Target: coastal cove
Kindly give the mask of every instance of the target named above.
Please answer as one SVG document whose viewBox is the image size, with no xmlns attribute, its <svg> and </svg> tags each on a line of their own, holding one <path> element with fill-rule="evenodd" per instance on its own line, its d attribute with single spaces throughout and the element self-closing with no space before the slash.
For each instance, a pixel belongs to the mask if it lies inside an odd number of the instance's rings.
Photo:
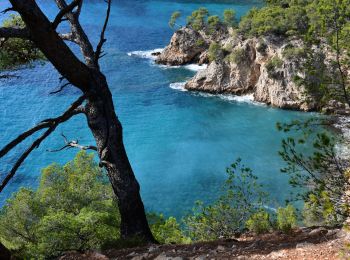
<svg viewBox="0 0 350 260">
<path fill-rule="evenodd" d="M 171 215 L 180 217 L 193 207 L 195 200 L 212 201 L 220 194 L 220 186 L 226 178 L 225 168 L 240 157 L 247 166 L 251 167 L 276 202 L 282 203 L 287 199 L 291 189 L 288 184 L 288 177 L 279 172 L 284 165 L 278 154 L 283 135 L 276 130 L 275 123 L 312 118 L 317 114 L 283 110 L 252 102 L 249 98 L 219 95 L 200 94 L 196 92 L 182 91 L 182 83 L 194 76 L 197 66 L 169 67 L 155 64 L 153 60 L 148 57 L 150 53 L 166 46 L 173 32 L 168 26 L 168 20 L 172 12 L 179 9 L 186 14 L 201 6 L 207 7 L 213 14 L 220 13 L 227 8 L 234 8 L 240 17 L 259 2 L 255 1 L 218 1 L 209 4 L 204 1 L 160 1 L 144 0 L 126 1 L 118 0 L 113 3 L 113 12 L 108 30 L 105 50 L 107 54 L 101 61 L 102 70 L 107 76 L 114 98 L 116 109 L 124 128 L 124 140 L 130 160 L 140 184 L 142 197 L 147 211 L 163 212 L 167 216 Z M 78 92 L 69 87 L 59 94 L 54 95 L 50 94 L 59 84 L 59 76 L 50 64 L 38 64 L 33 67 L 20 69 L 14 72 L 19 78 L 5 80 L 0 82 L 0 108 L 2 112 L 0 128 L 1 133 L 0 140 L 4 144 L 19 133 L 45 118 L 55 116 L 78 96 Z M 46 149 L 57 149 L 64 145 L 61 132 L 71 139 L 78 139 L 81 144 L 93 144 L 93 139 L 88 129 L 84 127 L 85 119 L 79 115 L 68 125 L 63 125 L 32 154 L 21 168 L 16 177 L 0 196 L 1 205 L 15 191 L 21 186 L 37 187 L 40 169 L 53 162 L 64 163 L 72 159 L 76 151 L 71 149 L 63 153 L 50 153 Z M 88 9 L 82 19 L 82 23 L 91 38 L 95 41 L 102 22 L 98 16 L 106 10 L 104 4 L 99 1 L 87 1 L 84 8 Z M 8 166 L 18 154 L 13 152 L 6 157 L 1 167 L 0 172 L 4 173 L 8 170 Z M 38 2 L 53 15 L 57 11 L 45 1 Z M 19 146 L 18 153 L 24 148 L 26 144 Z M 0 1 L 0 8 L 7 7 Z"/>
</svg>

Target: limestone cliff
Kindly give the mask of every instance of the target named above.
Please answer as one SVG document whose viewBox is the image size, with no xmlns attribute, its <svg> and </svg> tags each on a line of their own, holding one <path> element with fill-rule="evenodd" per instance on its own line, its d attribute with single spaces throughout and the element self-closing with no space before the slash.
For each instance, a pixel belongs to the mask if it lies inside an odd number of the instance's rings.
<svg viewBox="0 0 350 260">
<path fill-rule="evenodd" d="M 173 35 L 170 43 L 158 57 L 156 62 L 171 65 L 179 65 L 191 63 L 200 63 L 209 62 L 207 69 L 200 71 L 190 80 L 186 83 L 185 88 L 189 90 L 213 93 L 222 93 L 238 95 L 253 94 L 255 101 L 262 102 L 275 107 L 308 111 L 316 109 L 316 104 L 312 96 L 306 93 L 304 87 L 300 86 L 295 83 L 295 76 L 303 76 L 300 67 L 300 57 L 285 57 L 284 53 L 287 49 L 294 50 L 302 49 L 303 45 L 302 41 L 296 39 L 288 40 L 275 37 L 255 38 L 245 39 L 232 33 L 226 33 L 224 37 L 206 37 L 204 32 L 197 32 L 189 28 L 182 28 Z M 220 45 L 220 52 L 215 60 L 208 62 L 208 46 L 214 41 Z"/>
<path fill-rule="evenodd" d="M 204 52 L 208 47 L 207 43 L 201 35 L 200 33 L 189 28 L 182 28 L 174 33 L 170 41 L 170 43 L 161 53 L 157 58 L 156 62 L 161 64 L 170 65 L 183 65 L 189 63 L 195 63 L 199 61 L 200 54 Z"/>
</svg>

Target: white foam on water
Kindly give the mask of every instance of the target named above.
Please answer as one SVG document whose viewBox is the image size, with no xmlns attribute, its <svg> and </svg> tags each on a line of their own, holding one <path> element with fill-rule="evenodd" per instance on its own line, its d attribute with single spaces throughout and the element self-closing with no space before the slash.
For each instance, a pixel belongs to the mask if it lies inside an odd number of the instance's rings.
<svg viewBox="0 0 350 260">
<path fill-rule="evenodd" d="M 247 103 L 262 106 L 266 106 L 266 104 L 254 101 L 254 95 L 252 94 L 244 95 L 240 96 L 225 94 L 214 94 L 199 92 L 192 92 L 190 93 L 204 97 L 212 98 L 214 97 L 219 98 L 223 100 L 232 102 Z M 170 84 L 169 87 L 175 90 L 182 91 L 188 91 L 185 87 L 186 82 L 176 82 Z"/>
<path fill-rule="evenodd" d="M 222 94 L 218 95 L 220 98 L 225 100 L 232 101 L 247 103 L 253 103 L 254 101 L 254 95 L 252 94 L 244 95 L 240 96 L 232 95 L 227 95 Z"/>
<path fill-rule="evenodd" d="M 240 96 L 229 94 L 219 94 L 201 93 L 199 91 L 198 95 L 206 97 L 217 97 L 224 100 L 232 102 L 245 103 L 247 103 L 260 106 L 266 106 L 266 104 L 260 102 L 254 101 L 254 96 L 253 94 L 249 94 Z"/>
<path fill-rule="evenodd" d="M 168 86 L 171 88 L 175 90 L 182 91 L 187 91 L 184 86 L 185 86 L 186 82 L 175 82 L 177 83 L 172 83 Z"/>
<path fill-rule="evenodd" d="M 184 68 L 197 72 L 203 70 L 207 68 L 207 65 L 205 64 L 200 65 L 196 64 L 187 64 L 189 65 L 184 65 Z"/>
<path fill-rule="evenodd" d="M 136 51 L 128 52 L 127 55 L 130 56 L 136 56 L 140 58 L 155 60 L 157 57 L 156 55 L 152 55 L 152 53 L 162 52 L 163 50 L 163 48 L 157 48 L 157 49 L 141 51 Z"/>
<path fill-rule="evenodd" d="M 157 48 L 157 49 L 141 51 L 136 51 L 128 52 L 127 55 L 130 56 L 135 56 L 140 58 L 147 59 L 154 61 L 155 61 L 157 57 L 156 55 L 151 55 L 154 53 L 158 53 L 163 51 L 165 49 L 163 48 Z M 184 68 L 193 71 L 197 72 L 201 70 L 203 70 L 207 68 L 207 65 L 205 64 L 200 65 L 196 64 L 191 64 L 180 66 L 172 66 L 168 65 L 156 64 L 158 66 L 165 69 L 174 68 Z"/>
<path fill-rule="evenodd" d="M 205 64 L 200 65 L 196 64 L 178 65 L 172 65 L 156 64 L 159 67 L 166 69 L 183 68 L 196 72 L 203 70 L 205 70 L 207 67 L 207 65 Z"/>
</svg>

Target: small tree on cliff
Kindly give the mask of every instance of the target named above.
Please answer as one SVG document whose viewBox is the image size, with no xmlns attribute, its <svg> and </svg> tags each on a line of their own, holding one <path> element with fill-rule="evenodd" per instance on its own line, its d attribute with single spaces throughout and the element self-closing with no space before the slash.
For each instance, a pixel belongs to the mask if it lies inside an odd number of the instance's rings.
<svg viewBox="0 0 350 260">
<path fill-rule="evenodd" d="M 174 29 L 175 26 L 181 27 L 181 26 L 177 24 L 177 20 L 181 17 L 181 12 L 177 11 L 176 11 L 174 12 L 173 12 L 170 18 L 169 23 L 168 23 L 171 28 Z"/>
<path fill-rule="evenodd" d="M 105 77 L 100 69 L 99 60 L 102 56 L 102 47 L 106 40 L 105 35 L 111 9 L 111 0 L 107 0 L 107 10 L 97 46 L 94 48 L 80 23 L 79 18 L 84 0 L 74 0 L 68 3 L 64 0 L 54 0 L 60 10 L 53 21 L 50 21 L 34 0 L 9 0 L 11 7 L 4 11 L 15 11 L 20 15 L 25 25 L 23 28 L 15 27 L 0 27 L 0 38 L 9 39 L 17 38 L 29 40 L 34 43 L 68 83 L 62 86 L 60 90 L 69 83 L 81 91 L 82 95 L 66 110 L 59 116 L 46 119 L 32 128 L 22 133 L 16 138 L 3 147 L 0 151 L 0 159 L 22 142 L 40 131 L 40 136 L 34 140 L 18 158 L 9 172 L 3 179 L 0 188 L 0 193 L 13 177 L 18 169 L 28 156 L 35 149 L 61 124 L 67 121 L 77 114 L 84 114 L 87 119 L 87 125 L 90 129 L 96 141 L 96 146 L 82 147 L 73 142 L 67 142 L 66 147 L 74 146 L 79 148 L 96 150 L 100 160 L 100 166 L 105 168 L 117 199 L 121 218 L 121 236 L 125 238 L 138 237 L 150 242 L 155 241 L 149 228 L 144 210 L 144 206 L 139 193 L 139 185 L 135 177 L 124 147 L 123 141 L 122 126 L 115 112 L 111 93 Z M 84 60 L 79 59 L 67 45 L 66 40 L 79 46 Z M 61 22 L 68 22 L 71 30 L 67 33 L 58 33 L 57 28 Z"/>
</svg>

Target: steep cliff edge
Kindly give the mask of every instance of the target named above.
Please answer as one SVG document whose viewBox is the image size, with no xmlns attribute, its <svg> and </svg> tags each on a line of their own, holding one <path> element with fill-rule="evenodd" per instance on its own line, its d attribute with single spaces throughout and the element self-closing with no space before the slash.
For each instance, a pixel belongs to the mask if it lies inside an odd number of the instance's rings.
<svg viewBox="0 0 350 260">
<path fill-rule="evenodd" d="M 190 63 L 209 63 L 207 69 L 200 71 L 191 79 L 186 83 L 185 88 L 194 91 L 201 91 L 216 94 L 224 93 L 238 95 L 253 94 L 255 101 L 262 102 L 275 107 L 289 109 L 308 111 L 319 109 L 313 97 L 309 94 L 307 94 L 304 87 L 295 83 L 295 76 L 303 76 L 301 68 L 301 58 L 297 52 L 294 56 L 289 54 L 303 49 L 303 42 L 297 39 L 285 39 L 272 36 L 257 39 L 257 38 L 245 39 L 238 35 L 235 35 L 232 31 L 219 38 L 217 35 L 209 36 L 202 32 L 197 32 L 190 28 L 184 27 L 175 32 L 169 44 L 157 58 L 156 62 L 161 64 L 174 65 L 182 65 Z M 216 57 L 209 62 L 209 58 L 210 46 L 214 41 L 218 46 Z"/>
</svg>

